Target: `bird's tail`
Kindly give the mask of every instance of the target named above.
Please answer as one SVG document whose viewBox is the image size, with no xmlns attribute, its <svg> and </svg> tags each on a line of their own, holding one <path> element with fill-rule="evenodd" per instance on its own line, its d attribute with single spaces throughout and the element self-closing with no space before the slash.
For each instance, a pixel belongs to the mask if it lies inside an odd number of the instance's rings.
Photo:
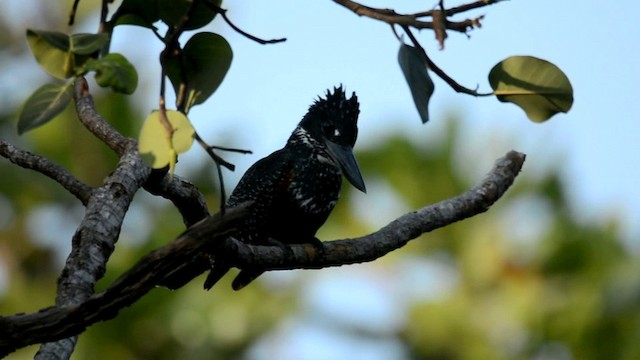
<svg viewBox="0 0 640 360">
<path fill-rule="evenodd" d="M 215 267 L 210 260 L 204 257 L 200 257 L 178 268 L 168 275 L 157 284 L 160 286 L 166 287 L 172 290 L 175 290 L 184 286 L 194 278 L 206 271 L 210 269 L 210 272 L 203 287 L 208 290 L 212 287 L 229 271 L 229 267 L 222 264 L 215 264 Z"/>
<path fill-rule="evenodd" d="M 199 258 L 189 263 L 185 264 L 168 275 L 157 284 L 173 290 L 180 288 L 205 271 L 210 270 L 204 285 L 204 289 L 209 290 L 229 271 L 230 267 L 220 263 L 211 264 L 211 261 L 203 258 Z M 248 269 L 240 272 L 232 282 L 232 287 L 235 291 L 242 289 L 262 274 L 264 270 Z"/>
<path fill-rule="evenodd" d="M 174 290 L 181 288 L 194 278 L 211 268 L 210 262 L 204 257 L 196 257 L 193 261 L 184 264 L 180 267 L 176 268 L 173 272 L 169 273 L 166 277 L 158 282 L 158 285 Z"/>
<path fill-rule="evenodd" d="M 265 271 L 262 270 L 248 269 L 246 270 L 242 270 L 235 278 L 232 283 L 232 288 L 237 291 L 243 288 L 259 276 Z"/>
<path fill-rule="evenodd" d="M 204 284 L 204 289 L 207 290 L 211 289 L 229 270 L 230 268 L 226 266 L 217 265 L 212 268 L 207 277 Z"/>
</svg>

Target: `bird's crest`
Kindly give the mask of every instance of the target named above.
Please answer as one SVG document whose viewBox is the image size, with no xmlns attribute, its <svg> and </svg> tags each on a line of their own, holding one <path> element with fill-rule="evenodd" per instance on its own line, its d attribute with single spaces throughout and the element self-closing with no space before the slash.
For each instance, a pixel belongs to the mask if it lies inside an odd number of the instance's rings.
<svg viewBox="0 0 640 360">
<path fill-rule="evenodd" d="M 324 98 L 320 97 L 309 107 L 309 113 L 316 112 L 321 112 L 330 115 L 336 115 L 348 119 L 354 119 L 356 122 L 359 112 L 359 105 L 356 93 L 352 91 L 352 95 L 348 100 L 344 91 L 342 85 L 338 87 L 333 89 L 333 94 L 328 89 Z"/>
</svg>

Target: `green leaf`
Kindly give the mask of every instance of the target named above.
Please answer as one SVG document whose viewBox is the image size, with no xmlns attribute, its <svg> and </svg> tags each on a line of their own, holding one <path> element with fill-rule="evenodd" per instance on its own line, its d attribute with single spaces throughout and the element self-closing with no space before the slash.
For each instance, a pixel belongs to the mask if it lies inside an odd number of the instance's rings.
<svg viewBox="0 0 640 360">
<path fill-rule="evenodd" d="M 398 60 L 400 67 L 409 86 L 416 107 L 423 123 L 429 122 L 428 104 L 434 91 L 434 84 L 429 75 L 428 69 L 424 60 L 418 50 L 411 46 L 405 44 L 401 44 L 398 55 Z"/>
<path fill-rule="evenodd" d="M 145 162 L 154 168 L 158 169 L 169 165 L 172 174 L 177 154 L 185 152 L 190 148 L 194 140 L 193 137 L 195 131 L 191 124 L 185 115 L 180 112 L 168 110 L 166 112 L 167 118 L 173 129 L 171 136 L 168 136 L 167 131 L 160 121 L 160 111 L 153 111 L 147 118 L 140 132 L 138 149 Z"/>
<path fill-rule="evenodd" d="M 545 60 L 529 56 L 512 56 L 502 61 L 493 67 L 489 74 L 489 81 L 498 100 L 502 102 L 511 102 L 522 108 L 530 120 L 537 122 L 543 122 L 559 112 L 567 113 L 573 104 L 573 90 L 570 82 L 566 75 L 555 65 Z"/>
<path fill-rule="evenodd" d="M 86 65 L 86 70 L 91 70 L 96 72 L 95 77 L 97 84 L 103 87 L 110 87 L 115 91 L 127 94 L 133 93 L 137 87 L 138 77 L 136 70 L 132 64 L 122 55 L 118 53 L 111 53 L 99 59 L 90 59 Z"/>
<path fill-rule="evenodd" d="M 57 32 L 38 30 L 27 29 L 27 36 L 36 36 L 49 45 L 66 52 L 70 49 L 70 45 L 69 36 L 63 33 Z"/>
<path fill-rule="evenodd" d="M 180 69 L 180 63 L 184 64 L 185 74 L 188 86 L 187 89 L 187 100 L 185 110 L 185 114 L 194 105 L 200 104 L 210 97 L 222 82 L 230 67 L 233 55 L 232 49 L 227 41 L 221 35 L 206 32 L 202 32 L 195 35 L 186 43 L 182 53 L 183 60 L 176 56 L 171 58 L 165 63 L 167 74 L 177 94 L 181 84 Z"/>
<path fill-rule="evenodd" d="M 63 111 L 69 103 L 71 99 L 70 88 L 70 83 L 60 85 L 58 84 L 48 84 L 44 85 L 35 91 L 27 100 L 19 117 L 18 124 L 18 135 L 45 124 Z"/>
<path fill-rule="evenodd" d="M 104 33 L 96 34 L 86 34 L 82 33 L 80 34 L 74 34 L 70 36 L 70 51 L 76 54 L 81 55 L 90 55 L 96 52 L 101 50 L 104 45 L 109 41 L 109 35 Z M 81 66 L 83 64 L 76 64 L 77 66 Z"/>
<path fill-rule="evenodd" d="M 213 11 L 205 4 L 205 0 L 198 1 L 190 14 L 188 14 L 193 0 L 158 0 L 158 6 L 160 19 L 169 25 L 174 26 L 179 24 L 185 16 L 190 16 L 183 26 L 183 30 L 192 30 L 200 28 L 210 23 L 214 18 L 217 13 Z M 213 3 L 218 6 L 221 4 L 222 0 L 214 0 Z"/>
<path fill-rule="evenodd" d="M 143 27 L 151 29 L 158 29 L 149 22 L 143 18 L 137 15 L 133 14 L 125 14 L 118 17 L 114 23 L 115 26 L 120 25 L 130 25 Z"/>
<path fill-rule="evenodd" d="M 78 34 L 70 36 L 62 33 L 27 29 L 27 39 L 31 50 L 40 66 L 51 75 L 59 79 L 66 79 L 76 75 L 81 75 L 83 65 L 91 58 L 88 55 L 100 49 L 108 40 L 108 35 L 104 34 Z"/>
<path fill-rule="evenodd" d="M 150 28 L 154 28 L 153 24 L 160 19 L 158 0 L 124 0 L 112 17 L 111 22 L 115 25 L 135 25 Z"/>
<path fill-rule="evenodd" d="M 44 69 L 53 76 L 60 79 L 65 79 L 73 75 L 74 61 L 74 55 L 69 52 L 70 47 L 68 35 L 57 32 L 52 32 L 27 29 L 27 40 L 31 50 L 36 60 L 40 65 Z"/>
</svg>

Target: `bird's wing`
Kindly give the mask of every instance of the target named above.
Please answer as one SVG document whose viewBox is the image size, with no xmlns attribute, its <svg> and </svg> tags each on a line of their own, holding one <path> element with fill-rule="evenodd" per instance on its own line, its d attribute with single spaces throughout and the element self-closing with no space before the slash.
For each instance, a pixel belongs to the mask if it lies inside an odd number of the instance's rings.
<svg viewBox="0 0 640 360">
<path fill-rule="evenodd" d="M 227 207 L 233 207 L 247 201 L 260 201 L 266 206 L 270 206 L 272 202 L 286 197 L 285 193 L 288 191 L 288 183 L 292 176 L 293 166 L 293 162 L 289 154 L 281 149 L 258 161 L 249 168 L 233 191 L 227 202 Z"/>
</svg>

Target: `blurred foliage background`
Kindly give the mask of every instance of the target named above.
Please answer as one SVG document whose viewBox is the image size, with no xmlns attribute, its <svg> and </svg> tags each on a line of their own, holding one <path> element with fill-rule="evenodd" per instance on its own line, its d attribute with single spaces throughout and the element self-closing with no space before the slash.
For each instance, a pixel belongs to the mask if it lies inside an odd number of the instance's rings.
<svg viewBox="0 0 640 360">
<path fill-rule="evenodd" d="M 276 359 L 640 359 L 640 259 L 628 253 L 618 234 L 615 220 L 603 225 L 579 223 L 573 216 L 557 166 L 550 166 L 543 175 L 527 173 L 526 168 L 506 197 L 484 214 L 423 236 L 375 263 L 315 271 L 272 272 L 239 293 L 230 290 L 230 274 L 209 293 L 202 290 L 203 277 L 175 292 L 158 288 L 112 321 L 96 324 L 80 337 L 74 359 L 230 359 L 237 358 Z M 3 159 L 0 167 L 0 315 L 34 311 L 53 304 L 56 280 L 68 251 L 74 228 L 84 214 L 81 205 L 52 180 L 15 166 Z M 405 212 L 461 193 L 477 182 L 466 169 L 473 168 L 475 155 L 455 156 L 461 140 L 456 118 L 451 117 L 441 129 L 441 142 L 425 147 L 398 136 L 390 136 L 373 148 L 356 153 L 370 192 L 366 201 L 346 185 L 342 200 L 319 235 L 323 240 L 370 232 Z M 20 147 L 52 159 L 89 184 L 98 186 L 118 159 L 78 123 L 71 108 L 50 124 L 19 138 L 16 134 L 16 119 L 19 108 L 9 75 L 29 53 L 21 30 L 0 21 L 0 102 L 0 136 Z M 135 199 L 107 273 L 97 290 L 105 287 L 145 253 L 168 242 L 184 229 L 180 217 L 168 202 L 140 193 Z M 93 86 L 98 111 L 125 135 L 135 136 L 144 116 L 132 98 L 103 92 Z M 217 192 L 211 165 L 204 161 L 176 171 L 193 182 L 205 193 L 211 210 L 217 207 Z M 66 19 L 53 2 L 41 3 L 57 16 L 43 17 L 43 27 L 59 27 Z M 32 358 L 37 345 L 10 354 L 9 359 Z"/>
</svg>

